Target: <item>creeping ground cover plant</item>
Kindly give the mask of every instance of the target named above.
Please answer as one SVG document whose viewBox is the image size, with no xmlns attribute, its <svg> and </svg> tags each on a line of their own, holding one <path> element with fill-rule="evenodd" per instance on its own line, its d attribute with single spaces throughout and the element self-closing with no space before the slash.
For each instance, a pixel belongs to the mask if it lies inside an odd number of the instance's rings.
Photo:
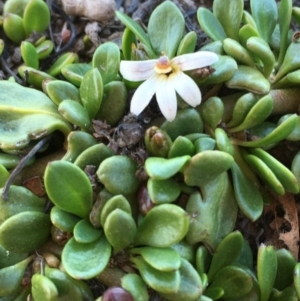
<svg viewBox="0 0 300 301">
<path fill-rule="evenodd" d="M 38 0 L 6 0 L 0 19 L 0 59 L 5 77 L 0 83 L 0 300 L 37 301 L 76 300 L 101 301 L 166 301 L 295 301 L 300 300 L 299 228 L 297 214 L 300 178 L 299 57 L 300 9 L 289 0 L 213 0 L 210 8 L 202 6 L 195 9 L 196 29 L 188 26 L 184 10 L 172 1 L 162 1 L 151 12 L 147 24 L 138 23 L 120 9 L 115 11 L 115 22 L 123 31 L 121 40 L 102 43 L 93 48 L 91 35 L 78 35 L 77 42 L 83 46 L 83 52 L 70 49 L 77 31 L 72 19 L 54 2 Z M 54 10 L 65 22 L 64 35 L 70 30 L 69 42 L 60 49 L 48 28 Z M 20 64 L 12 70 L 5 59 L 12 46 L 20 45 Z M 199 40 L 199 30 L 206 39 Z"/>
</svg>

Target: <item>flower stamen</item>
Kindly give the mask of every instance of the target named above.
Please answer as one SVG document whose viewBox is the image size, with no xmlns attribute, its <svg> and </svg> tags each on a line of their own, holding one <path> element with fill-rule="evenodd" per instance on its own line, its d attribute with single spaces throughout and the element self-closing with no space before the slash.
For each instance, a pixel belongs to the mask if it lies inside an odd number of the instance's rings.
<svg viewBox="0 0 300 301">
<path fill-rule="evenodd" d="M 161 57 L 158 60 L 154 68 L 156 73 L 161 74 L 166 74 L 171 72 L 172 70 L 172 69 L 169 58 L 164 54 L 162 53 Z"/>
</svg>

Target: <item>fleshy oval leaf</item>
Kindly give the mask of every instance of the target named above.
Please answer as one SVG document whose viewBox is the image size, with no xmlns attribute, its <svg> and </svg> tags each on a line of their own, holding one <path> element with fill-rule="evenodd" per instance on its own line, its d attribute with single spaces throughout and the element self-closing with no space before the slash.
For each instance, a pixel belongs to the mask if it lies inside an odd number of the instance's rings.
<svg viewBox="0 0 300 301">
<path fill-rule="evenodd" d="M 98 69 L 97 68 L 93 68 L 85 74 L 82 80 L 79 92 L 80 92 L 81 101 L 83 105 L 87 111 L 91 119 L 94 118 L 100 107 L 102 102 L 103 92 L 103 83 L 101 75 Z"/>
<path fill-rule="evenodd" d="M 225 32 L 228 37 L 233 39 L 238 40 L 238 33 L 243 14 L 244 5 L 244 1 L 242 0 L 215 0 L 213 3 L 213 13 L 222 25 L 223 28 Z"/>
<path fill-rule="evenodd" d="M 214 179 L 219 175 L 230 168 L 234 161 L 232 156 L 227 153 L 220 151 L 213 151 L 207 150 L 209 151 L 204 151 L 199 153 L 192 157 L 184 168 L 183 172 L 185 180 L 185 183 L 191 186 L 199 186 L 204 185 Z"/>
<path fill-rule="evenodd" d="M 110 213 L 105 220 L 103 228 L 107 239 L 113 248 L 113 253 L 117 253 L 131 244 L 136 234 L 137 229 L 136 224 L 134 220 L 131 215 L 121 209 L 117 208 Z"/>
<path fill-rule="evenodd" d="M 87 218 L 80 220 L 75 226 L 73 232 L 74 237 L 77 242 L 82 243 L 89 243 L 93 242 L 98 239 L 99 239 L 102 234 L 102 229 L 96 229 L 91 223 L 88 218 Z"/>
<path fill-rule="evenodd" d="M 200 25 L 203 30 L 213 41 L 224 40 L 227 36 L 220 22 L 211 11 L 204 7 L 199 7 L 198 11 L 197 12 L 197 18 Z"/>
<path fill-rule="evenodd" d="M 30 252 L 34 250 L 44 244 L 48 238 L 50 234 L 50 230 L 51 224 L 49 215 L 42 213 L 43 212 L 26 211 L 14 215 L 1 224 L 0 229 L 0 244 L 5 248 L 10 251 L 19 252 Z"/>
<path fill-rule="evenodd" d="M 156 247 L 168 247 L 180 241 L 186 234 L 188 230 L 189 224 L 189 220 L 188 216 L 185 211 L 176 205 L 170 204 L 163 204 L 153 208 L 149 211 L 145 217 L 141 222 L 137 230 L 137 233 L 134 240 L 134 245 L 146 245 Z"/>
<path fill-rule="evenodd" d="M 181 265 L 179 270 L 181 279 L 179 288 L 177 292 L 175 293 L 166 294 L 162 293 L 160 294 L 169 300 L 175 301 L 179 301 L 183 300 L 190 301 L 197 300 L 201 295 L 203 291 L 202 283 L 201 279 L 199 275 L 190 262 L 183 258 L 181 260 Z"/>
<path fill-rule="evenodd" d="M 72 233 L 75 226 L 80 220 L 81 219 L 77 216 L 59 208 L 60 207 L 54 206 L 53 206 L 50 213 L 50 218 L 53 225 L 60 230 Z"/>
<path fill-rule="evenodd" d="M 172 178 L 164 180 L 154 180 L 150 178 L 147 183 L 147 188 L 149 196 L 152 202 L 156 204 L 170 203 L 174 201 L 179 197 L 181 190 L 179 184 L 173 179 Z"/>
<path fill-rule="evenodd" d="M 130 158 L 125 156 L 117 155 L 105 159 L 100 165 L 97 171 L 97 175 L 99 179 L 104 185 L 106 189 L 110 192 L 114 194 L 124 194 L 124 195 L 136 192 L 139 186 L 139 181 L 136 176 L 137 166 L 135 162 Z"/>
<path fill-rule="evenodd" d="M 75 238 L 71 238 L 65 246 L 62 253 L 62 262 L 66 272 L 74 278 L 85 279 L 89 279 L 94 277 L 102 272 L 108 263 L 111 253 L 111 247 L 104 235 L 102 235 L 99 239 L 93 242 L 85 244 L 76 242 Z"/>
<path fill-rule="evenodd" d="M 239 207 L 243 213 L 247 217 L 252 221 L 257 220 L 261 215 L 263 208 L 263 200 L 261 195 L 257 187 L 243 172 L 238 165 L 234 162 L 231 168 L 235 196 Z"/>
<path fill-rule="evenodd" d="M 58 80 L 49 81 L 45 81 L 43 84 L 43 89 L 45 92 L 56 105 L 58 105 L 64 100 L 72 100 L 78 102 L 80 102 L 80 97 L 79 92 L 77 87 L 66 81 Z"/>
<path fill-rule="evenodd" d="M 27 35 L 29 35 L 33 32 L 42 32 L 46 30 L 50 23 L 50 11 L 48 6 L 44 1 L 40 0 L 30 0 L 25 8 L 23 18 L 23 22 L 25 30 Z"/>
<path fill-rule="evenodd" d="M 249 91 L 258 94 L 267 94 L 270 90 L 270 84 L 269 82 L 258 70 L 248 66 L 243 66 L 241 65 L 232 77 L 231 79 L 230 79 L 225 83 L 227 87 L 234 89 L 240 89 Z"/>
<path fill-rule="evenodd" d="M 45 187 L 48 195 L 52 202 L 61 209 L 74 214 L 80 217 L 84 218 L 88 216 L 92 207 L 93 197 L 92 187 L 86 174 L 77 166 L 67 161 L 54 161 L 49 163 L 46 169 L 44 179 Z"/>
<path fill-rule="evenodd" d="M 180 284 L 180 274 L 178 270 L 174 271 L 165 271 L 163 272 L 155 269 L 150 265 L 141 257 L 134 257 L 131 259 L 137 267 L 145 283 L 158 292 L 165 293 L 174 293 L 178 291 Z"/>
<path fill-rule="evenodd" d="M 32 295 L 35 301 L 36 300 L 53 301 L 57 300 L 58 296 L 58 291 L 54 283 L 47 277 L 41 274 L 34 274 L 31 279 L 32 289 Z"/>
<path fill-rule="evenodd" d="M 168 159 L 153 157 L 148 158 L 145 163 L 145 169 L 147 173 L 152 179 L 157 180 L 163 180 L 167 179 L 171 177 L 184 168 L 184 167 L 191 158 L 190 156 L 186 155 L 187 156 L 175 157 L 177 158 Z"/>
<path fill-rule="evenodd" d="M 184 33 L 185 23 L 184 18 L 182 14 L 175 4 L 170 1 L 166 1 L 161 4 L 155 8 L 150 17 L 148 25 L 148 35 L 151 42 L 152 47 L 158 56 L 163 52 L 170 58 L 175 56 L 176 52 Z"/>
<path fill-rule="evenodd" d="M 92 64 L 93 68 L 98 68 L 102 78 L 103 84 L 104 85 L 116 79 L 119 70 L 120 58 L 120 52 L 119 48 L 116 43 L 111 42 L 107 42 L 99 46 L 96 50 L 93 55 Z"/>
<path fill-rule="evenodd" d="M 135 248 L 130 251 L 132 253 L 141 255 L 146 262 L 154 268 L 161 271 L 174 271 L 179 269 L 181 264 L 181 258 L 178 252 L 174 249 L 170 247 L 168 248 L 145 247 L 141 247 L 139 248 Z"/>
</svg>

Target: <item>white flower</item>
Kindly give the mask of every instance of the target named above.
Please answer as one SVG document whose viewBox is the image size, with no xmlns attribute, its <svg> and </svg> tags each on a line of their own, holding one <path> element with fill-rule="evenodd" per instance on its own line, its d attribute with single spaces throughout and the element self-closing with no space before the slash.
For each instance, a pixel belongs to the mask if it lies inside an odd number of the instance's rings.
<svg viewBox="0 0 300 301">
<path fill-rule="evenodd" d="M 137 88 L 131 101 L 131 105 L 130 112 L 138 116 L 149 103 L 155 93 L 160 110 L 167 120 L 171 121 L 175 118 L 177 109 L 177 103 L 176 92 L 180 95 L 182 99 L 190 105 L 194 107 L 201 103 L 201 93 L 197 85 L 191 78 L 181 71 L 184 71 L 196 69 L 211 65 L 218 60 L 218 55 L 212 52 L 206 51 L 201 51 L 190 54 L 187 54 L 172 58 L 171 60 L 163 53 L 159 59 L 155 59 L 143 61 L 121 61 L 120 67 L 120 71 L 124 78 L 130 81 L 141 81 L 146 80 Z"/>
</svg>

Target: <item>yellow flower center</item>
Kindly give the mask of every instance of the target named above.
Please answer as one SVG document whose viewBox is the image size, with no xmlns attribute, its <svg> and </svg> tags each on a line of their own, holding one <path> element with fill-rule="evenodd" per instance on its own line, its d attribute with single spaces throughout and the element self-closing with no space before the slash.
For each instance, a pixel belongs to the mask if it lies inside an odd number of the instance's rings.
<svg viewBox="0 0 300 301">
<path fill-rule="evenodd" d="M 171 72 L 172 71 L 172 67 L 169 59 L 163 52 L 161 56 L 158 60 L 155 66 L 155 71 L 159 74 L 166 74 Z"/>
</svg>

